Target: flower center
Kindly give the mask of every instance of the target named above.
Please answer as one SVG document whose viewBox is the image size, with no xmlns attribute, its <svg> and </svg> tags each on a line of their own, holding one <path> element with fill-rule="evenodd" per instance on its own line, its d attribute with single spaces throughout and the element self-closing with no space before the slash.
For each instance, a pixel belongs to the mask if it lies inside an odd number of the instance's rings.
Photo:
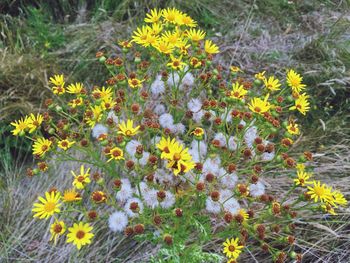
<svg viewBox="0 0 350 263">
<path fill-rule="evenodd" d="M 181 154 L 179 153 L 175 153 L 173 157 L 174 160 L 177 161 L 181 159 Z"/>
<path fill-rule="evenodd" d="M 132 132 L 131 130 L 126 130 L 125 134 L 127 135 L 125 136 L 129 136 L 133 133 Z"/>
<path fill-rule="evenodd" d="M 85 177 L 81 175 L 77 177 L 78 182 L 83 182 L 85 178 Z"/>
<path fill-rule="evenodd" d="M 62 226 L 60 224 L 56 224 L 54 227 L 54 229 L 53 229 L 55 233 L 61 233 L 62 229 Z"/>
<path fill-rule="evenodd" d="M 79 240 L 80 239 L 84 238 L 85 234 L 85 232 L 81 230 L 79 230 L 78 232 L 77 230 L 76 236 Z"/>
<path fill-rule="evenodd" d="M 56 205 L 56 203 L 52 202 L 47 202 L 44 206 L 44 208 L 45 212 L 49 212 L 48 213 L 53 211 L 55 209 Z"/>
<path fill-rule="evenodd" d="M 259 113 L 261 110 L 259 107 L 255 107 L 254 110 L 254 111 Z"/>
<path fill-rule="evenodd" d="M 112 155 L 115 157 L 119 157 L 120 155 L 120 151 L 116 150 L 117 151 L 113 151 Z"/>
<path fill-rule="evenodd" d="M 46 145 L 42 145 L 41 149 L 44 153 L 47 149 L 48 151 L 48 146 Z"/>
<path fill-rule="evenodd" d="M 234 252 L 235 250 L 235 246 L 234 245 L 230 245 L 228 248 L 228 249 L 230 252 Z"/>
</svg>

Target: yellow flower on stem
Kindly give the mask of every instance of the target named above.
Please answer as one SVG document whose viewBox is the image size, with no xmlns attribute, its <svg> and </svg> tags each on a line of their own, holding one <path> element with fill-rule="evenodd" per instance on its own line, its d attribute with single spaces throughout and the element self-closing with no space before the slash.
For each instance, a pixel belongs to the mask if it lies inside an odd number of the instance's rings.
<svg viewBox="0 0 350 263">
<path fill-rule="evenodd" d="M 68 228 L 69 233 L 67 235 L 67 243 L 72 243 L 77 246 L 78 250 L 80 250 L 82 246 L 86 245 L 91 243 L 91 239 L 93 238 L 94 234 L 91 233 L 91 232 L 93 228 L 87 223 L 79 222 L 78 224 L 74 223 L 73 227 Z"/>
<path fill-rule="evenodd" d="M 54 244 L 56 244 L 59 237 L 59 236 L 63 235 L 66 230 L 66 227 L 64 222 L 63 221 L 59 221 L 55 220 L 55 221 L 50 227 L 50 232 L 51 234 L 50 241 L 54 240 Z"/>
<path fill-rule="evenodd" d="M 69 140 L 65 139 L 64 140 L 58 141 L 57 146 L 58 144 L 58 147 L 66 151 L 67 150 L 75 143 L 74 141 L 70 142 Z"/>
<path fill-rule="evenodd" d="M 90 168 L 89 168 L 85 171 L 84 165 L 81 165 L 80 170 L 80 174 L 76 175 L 74 171 L 71 171 L 72 176 L 73 174 L 74 179 L 72 184 L 75 188 L 80 189 L 84 189 L 85 185 L 91 182 L 90 177 L 89 179 L 90 173 L 89 175 Z"/>
<path fill-rule="evenodd" d="M 190 27 L 195 27 L 197 26 L 197 22 L 191 18 L 191 17 L 186 14 L 182 14 L 182 15 L 178 17 L 177 22 L 178 25 L 182 25 Z"/>
<path fill-rule="evenodd" d="M 73 188 L 74 189 L 69 189 L 64 191 L 64 193 L 62 197 L 63 202 L 71 202 L 80 201 L 82 198 L 78 192 Z"/>
<path fill-rule="evenodd" d="M 147 26 L 142 26 L 142 28 L 138 28 L 133 32 L 132 41 L 130 42 L 136 42 L 138 44 L 142 45 L 144 44 L 147 37 L 151 28 Z"/>
<path fill-rule="evenodd" d="M 167 156 L 170 152 L 169 148 L 173 146 L 172 145 L 176 143 L 175 138 L 172 139 L 169 137 L 166 138 L 162 137 L 158 144 L 156 146 L 158 149 L 162 151 L 161 157 L 162 159 L 167 158 Z"/>
<path fill-rule="evenodd" d="M 232 87 L 233 89 L 230 94 L 230 98 L 242 100 L 244 97 L 248 92 L 245 88 L 244 90 L 244 86 L 237 82 L 234 84 L 232 84 Z"/>
<path fill-rule="evenodd" d="M 308 186 L 309 191 L 306 193 L 309 194 L 311 197 L 312 200 L 313 198 L 315 202 L 321 201 L 319 202 L 328 202 L 332 200 L 332 198 L 330 190 L 325 184 L 321 184 L 321 182 L 319 181 L 313 181 L 312 184 L 313 184 L 312 186 Z"/>
<path fill-rule="evenodd" d="M 337 207 L 337 205 L 346 206 L 348 202 L 345 198 L 343 194 L 340 191 L 336 190 L 331 192 L 332 200 L 329 202 Z"/>
<path fill-rule="evenodd" d="M 215 44 L 210 40 L 206 40 L 204 45 L 204 49 L 207 54 L 215 54 L 219 53 L 219 49 L 217 45 Z"/>
<path fill-rule="evenodd" d="M 231 239 L 226 239 L 226 240 L 223 244 L 224 247 L 223 252 L 224 253 L 225 253 L 228 258 L 230 258 L 237 259 L 242 251 L 243 246 L 239 245 L 239 239 L 237 238 L 233 238 L 230 240 Z"/>
<path fill-rule="evenodd" d="M 51 83 L 58 87 L 60 86 L 64 86 L 65 82 L 64 81 L 64 75 L 55 75 L 52 77 L 50 77 L 50 83 Z"/>
<path fill-rule="evenodd" d="M 122 160 L 124 159 L 123 154 L 124 156 L 123 150 L 117 147 L 115 147 L 110 150 L 111 151 L 107 154 L 108 156 L 109 154 L 110 158 L 107 162 L 109 162 L 113 160 Z"/>
<path fill-rule="evenodd" d="M 185 148 L 180 144 L 176 142 L 174 144 L 170 144 L 169 147 L 169 153 L 165 156 L 168 161 L 167 168 L 168 168 L 172 169 L 175 175 L 177 175 L 182 172 L 185 173 L 189 171 L 194 168 L 195 164 L 192 160 L 192 156 L 188 153 L 188 148 Z"/>
<path fill-rule="evenodd" d="M 91 127 L 95 126 L 97 122 L 99 122 L 101 119 L 103 114 L 103 110 L 102 106 L 94 105 L 95 106 L 91 106 L 90 109 L 92 114 L 87 116 L 86 117 L 86 123 Z"/>
<path fill-rule="evenodd" d="M 167 63 L 167 67 L 168 66 L 175 70 L 182 70 L 186 65 L 186 63 L 182 62 L 182 56 L 181 56 L 178 58 L 177 58 L 172 55 L 170 55 L 171 61 L 172 62 Z"/>
<path fill-rule="evenodd" d="M 130 137 L 134 136 L 139 132 L 140 126 L 133 127 L 133 120 L 129 120 L 129 118 L 126 122 L 124 121 L 120 124 L 118 126 L 119 129 L 118 134 L 121 134 L 125 136 Z"/>
<path fill-rule="evenodd" d="M 265 71 L 261 71 L 263 72 L 260 72 L 256 74 L 255 73 L 255 77 L 257 80 L 264 81 L 265 80 L 265 76 L 263 75 L 265 75 Z"/>
<path fill-rule="evenodd" d="M 299 185 L 303 187 L 304 186 L 307 184 L 312 184 L 310 183 L 312 182 L 307 180 L 310 179 L 311 175 L 310 173 L 307 173 L 303 171 L 297 171 L 297 179 L 294 179 L 294 184 L 298 186 Z"/>
<path fill-rule="evenodd" d="M 131 48 L 132 47 L 132 43 L 129 41 L 125 41 L 127 40 L 123 41 L 119 41 L 118 44 L 123 48 Z"/>
<path fill-rule="evenodd" d="M 45 193 L 45 198 L 39 196 L 38 199 L 41 202 L 35 203 L 34 202 L 33 207 L 32 211 L 36 214 L 33 215 L 34 218 L 37 217 L 40 219 L 46 219 L 50 217 L 55 213 L 59 213 L 61 204 L 59 201 L 61 196 L 59 192 L 51 191 L 50 193 L 48 192 Z"/>
<path fill-rule="evenodd" d="M 159 10 L 155 8 L 151 10 L 149 14 L 148 12 L 146 15 L 146 18 L 143 20 L 147 23 L 157 23 L 161 20 L 160 19 L 162 16 L 163 11 L 161 10 Z"/>
<path fill-rule="evenodd" d="M 293 70 L 289 70 L 287 73 L 287 84 L 292 88 L 293 92 L 298 93 L 300 93 L 304 88 L 305 90 L 306 85 L 301 83 L 303 78 L 297 73 Z"/>
<path fill-rule="evenodd" d="M 241 68 L 237 66 L 230 66 L 230 71 L 233 73 L 242 72 Z"/>
<path fill-rule="evenodd" d="M 37 114 L 36 116 L 33 114 L 31 114 L 28 119 L 28 123 L 29 133 L 33 133 L 37 128 L 39 128 L 43 121 L 43 116 L 41 114 Z"/>
<path fill-rule="evenodd" d="M 92 94 L 95 99 L 108 100 L 113 97 L 113 92 L 111 87 L 106 88 L 104 87 L 100 88 L 95 88 L 92 92 Z"/>
<path fill-rule="evenodd" d="M 274 78 L 274 76 L 270 76 L 268 79 L 266 78 L 263 79 L 264 84 L 267 89 L 271 91 L 275 91 L 280 90 L 281 83 L 280 85 L 279 80 Z"/>
<path fill-rule="evenodd" d="M 300 131 L 298 127 L 298 123 L 297 125 L 294 121 L 290 121 L 289 125 L 287 126 L 287 130 L 289 134 L 293 135 L 297 135 L 300 134 Z"/>
<path fill-rule="evenodd" d="M 269 95 L 268 93 L 263 100 L 259 98 L 253 98 L 250 103 L 249 105 L 249 109 L 253 112 L 260 114 L 264 113 L 269 111 L 272 106 L 268 101 Z"/>
<path fill-rule="evenodd" d="M 239 209 L 237 214 L 236 215 L 240 217 L 241 217 L 242 221 L 243 222 L 247 220 L 248 218 L 249 220 L 249 215 L 245 209 Z"/>
<path fill-rule="evenodd" d="M 197 30 L 193 29 L 189 29 L 187 32 L 187 37 L 191 40 L 195 42 L 197 42 L 204 39 L 206 34 L 205 32 L 199 29 Z"/>
<path fill-rule="evenodd" d="M 168 9 L 163 9 L 162 15 L 165 21 L 172 24 L 177 24 L 179 19 L 182 15 L 182 13 L 178 10 L 174 8 L 166 8 Z"/>
<path fill-rule="evenodd" d="M 128 79 L 128 83 L 131 88 L 133 89 L 137 88 L 141 88 L 142 86 L 142 82 L 145 80 L 142 80 L 142 81 L 136 78 L 132 78 L 134 79 Z"/>
<path fill-rule="evenodd" d="M 307 99 L 310 97 L 305 93 L 304 93 L 300 95 L 299 95 L 297 99 L 295 101 L 295 105 L 289 108 L 289 110 L 297 110 L 304 115 L 306 115 L 306 112 L 308 112 L 310 108 L 310 104 Z"/>
<path fill-rule="evenodd" d="M 167 41 L 159 40 L 153 45 L 160 53 L 167 54 L 169 54 L 173 52 L 174 48 L 174 46 L 168 42 Z"/>
<path fill-rule="evenodd" d="M 82 83 L 77 83 L 73 84 L 70 84 L 67 88 L 67 93 L 74 94 L 81 94 L 81 92 L 82 92 L 84 88 Z"/>
<path fill-rule="evenodd" d="M 202 137 L 204 134 L 204 130 L 202 128 L 198 127 L 196 128 L 190 133 L 196 136 L 197 137 Z"/>
<path fill-rule="evenodd" d="M 36 140 L 33 145 L 33 154 L 36 155 L 42 156 L 47 152 L 50 150 L 52 143 L 51 141 L 42 137 Z"/>
<path fill-rule="evenodd" d="M 14 136 L 20 135 L 21 136 L 23 136 L 24 135 L 26 130 L 29 129 L 29 120 L 27 116 L 23 119 L 22 117 L 20 120 L 16 120 L 16 121 L 9 123 L 16 128 L 11 131 Z"/>
</svg>

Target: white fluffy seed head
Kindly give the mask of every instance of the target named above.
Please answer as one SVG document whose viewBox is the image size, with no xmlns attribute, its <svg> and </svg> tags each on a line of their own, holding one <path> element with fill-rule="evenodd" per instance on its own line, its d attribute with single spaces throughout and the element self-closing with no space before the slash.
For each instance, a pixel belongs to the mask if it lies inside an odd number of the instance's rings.
<svg viewBox="0 0 350 263">
<path fill-rule="evenodd" d="M 108 134 L 108 128 L 105 126 L 101 124 L 96 124 L 92 129 L 92 136 L 97 139 L 100 135 L 104 134 Z"/>
<path fill-rule="evenodd" d="M 128 224 L 128 218 L 126 214 L 124 212 L 120 211 L 115 211 L 117 212 L 112 213 L 109 218 L 108 220 L 109 228 L 114 232 L 123 232 L 126 227 Z"/>
</svg>

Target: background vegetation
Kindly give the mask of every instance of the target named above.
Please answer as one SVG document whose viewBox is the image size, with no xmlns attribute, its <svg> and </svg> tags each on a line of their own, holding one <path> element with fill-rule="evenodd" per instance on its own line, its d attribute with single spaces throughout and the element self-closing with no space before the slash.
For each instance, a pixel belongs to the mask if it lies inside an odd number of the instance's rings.
<svg viewBox="0 0 350 263">
<path fill-rule="evenodd" d="M 40 104 L 48 93 L 48 77 L 54 73 L 63 73 L 72 81 L 82 81 L 88 86 L 102 83 L 106 73 L 94 57 L 96 51 L 103 49 L 118 53 L 117 40 L 127 38 L 149 8 L 174 6 L 190 14 L 220 46 L 222 52 L 219 58 L 226 65 L 236 64 L 248 72 L 263 70 L 282 76 L 288 67 L 292 67 L 303 73 L 305 81 L 314 97 L 313 110 L 304 124 L 306 129 L 295 150 L 311 149 L 315 154 L 318 176 L 336 186 L 346 194 L 349 200 L 350 149 L 350 0 L 344 0 L 255 0 L 223 0 L 219 1 L 203 0 L 181 1 L 141 0 L 137 1 L 125 0 L 0 0 L 0 223 L 0 261 L 6 262 L 21 261 L 74 261 L 77 255 L 64 246 L 56 247 L 46 244 L 49 237 L 47 222 L 33 221 L 29 215 L 32 201 L 44 188 L 57 184 L 66 184 L 64 177 L 67 167 L 57 167 L 58 174 L 52 175 L 49 180 L 25 178 L 25 169 L 31 162 L 30 145 L 21 140 L 10 136 L 8 122 L 25 113 L 40 110 Z M 304 254 L 307 262 L 350 262 L 349 248 L 350 240 L 349 209 L 336 217 L 311 217 L 297 225 L 304 238 L 298 241 L 299 248 Z M 80 256 L 103 261 L 131 262 L 148 259 L 157 248 L 147 244 L 139 244 L 119 236 L 100 235 L 99 240 L 111 240 L 107 242 L 96 242 L 92 249 L 82 251 Z M 247 254 L 246 262 L 270 262 L 271 258 L 256 251 L 252 251 Z M 276 177 L 272 183 L 279 185 L 275 188 L 283 192 L 284 181 Z M 208 244 L 207 250 L 211 251 L 212 244 Z"/>
</svg>

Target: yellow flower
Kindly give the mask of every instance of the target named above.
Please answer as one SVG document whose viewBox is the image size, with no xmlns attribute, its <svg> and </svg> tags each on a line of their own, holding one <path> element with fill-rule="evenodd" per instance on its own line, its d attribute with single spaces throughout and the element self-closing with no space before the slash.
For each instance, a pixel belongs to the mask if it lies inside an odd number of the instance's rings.
<svg viewBox="0 0 350 263">
<path fill-rule="evenodd" d="M 42 137 L 36 140 L 33 145 L 33 154 L 36 155 L 42 156 L 47 152 L 49 151 L 52 144 L 53 143 L 49 140 Z"/>
<path fill-rule="evenodd" d="M 264 81 L 265 77 L 264 74 L 265 76 L 265 71 L 255 74 L 255 78 L 259 80 Z"/>
<path fill-rule="evenodd" d="M 328 187 L 324 184 L 322 184 L 322 186 L 320 181 L 313 181 L 313 186 L 308 186 L 309 191 L 307 192 L 315 202 L 318 202 L 319 199 L 322 202 L 327 202 L 331 201 L 332 198 L 331 193 Z"/>
<path fill-rule="evenodd" d="M 206 53 L 210 54 L 214 54 L 219 53 L 219 49 L 217 45 L 215 44 L 210 40 L 206 40 L 204 45 L 204 49 Z"/>
<path fill-rule="evenodd" d="M 251 101 L 249 105 L 249 109 L 254 112 L 261 114 L 266 112 L 269 111 L 272 106 L 268 101 L 269 95 L 268 93 L 263 100 L 259 98 L 253 98 Z"/>
<path fill-rule="evenodd" d="M 177 24 L 179 19 L 182 15 L 182 13 L 178 10 L 174 8 L 166 8 L 168 9 L 163 9 L 163 11 L 162 15 L 165 21 L 169 23 L 176 24 Z"/>
<path fill-rule="evenodd" d="M 38 113 L 36 117 L 34 114 L 31 114 L 28 119 L 28 123 L 29 133 L 33 133 L 37 128 L 39 128 L 43 121 L 43 116 L 39 114 Z"/>
<path fill-rule="evenodd" d="M 75 223 L 74 223 L 73 227 L 68 228 L 69 233 L 67 235 L 67 243 L 72 243 L 77 246 L 78 250 L 80 250 L 82 246 L 86 245 L 91 243 L 91 240 L 94 235 L 91 232 L 93 228 L 87 223 L 79 222 L 79 224 Z"/>
<path fill-rule="evenodd" d="M 241 84 L 237 82 L 234 84 L 232 84 L 232 87 L 233 89 L 230 94 L 230 97 L 234 99 L 238 99 L 242 100 L 247 93 L 248 92 L 245 88 L 244 90 L 243 84 L 242 86 Z"/>
<path fill-rule="evenodd" d="M 195 164 L 192 160 L 192 156 L 188 153 L 188 148 L 184 148 L 182 145 L 177 142 L 174 143 L 169 145 L 169 152 L 170 153 L 166 154 L 166 158 L 168 161 L 167 168 L 173 169 L 174 174 L 177 175 L 180 173 L 184 172 L 185 173 L 189 171 L 194 168 Z"/>
<path fill-rule="evenodd" d="M 80 170 L 80 174 L 76 175 L 74 171 L 71 171 L 72 174 L 74 178 L 72 185 L 76 188 L 79 189 L 84 189 L 85 185 L 91 182 L 90 177 L 89 179 L 90 173 L 89 175 L 90 168 L 89 168 L 85 171 L 84 165 L 81 165 Z"/>
<path fill-rule="evenodd" d="M 300 131 L 298 127 L 298 123 L 297 125 L 294 121 L 290 121 L 289 125 L 287 127 L 288 134 L 289 133 L 292 135 L 296 135 L 300 134 Z"/>
<path fill-rule="evenodd" d="M 142 26 L 142 28 L 138 28 L 133 32 L 132 41 L 130 42 L 136 42 L 138 44 L 142 45 L 144 44 L 147 37 L 151 28 L 147 26 Z"/>
<path fill-rule="evenodd" d="M 53 192 L 46 192 L 45 194 L 45 198 L 39 196 L 38 199 L 41 202 L 35 203 L 34 203 L 32 211 L 32 212 L 36 213 L 33 216 L 34 218 L 37 217 L 40 219 L 46 219 L 50 217 L 55 213 L 59 213 L 60 211 L 59 206 L 60 208 L 61 204 L 59 200 L 61 196 L 59 192 L 51 191 Z"/>
<path fill-rule="evenodd" d="M 347 201 L 344 196 L 340 191 L 336 190 L 331 192 L 332 200 L 329 202 L 337 207 L 337 205 L 346 206 L 348 202 Z"/>
<path fill-rule="evenodd" d="M 311 184 L 311 182 L 307 180 L 311 177 L 311 174 L 309 173 L 307 173 L 303 171 L 297 171 L 297 176 L 298 178 L 294 180 L 295 185 L 305 186 L 307 184 Z"/>
<path fill-rule="evenodd" d="M 242 72 L 241 68 L 237 66 L 230 66 L 230 71 L 234 73 L 241 72 Z"/>
<path fill-rule="evenodd" d="M 223 244 L 224 247 L 223 252 L 224 253 L 225 253 L 228 258 L 230 258 L 237 259 L 239 256 L 243 247 L 244 246 L 239 245 L 239 239 L 237 238 L 233 238 L 230 240 L 231 239 L 226 239 L 226 240 Z"/>
<path fill-rule="evenodd" d="M 196 128 L 190 133 L 193 134 L 197 137 L 200 137 L 204 135 L 204 130 L 202 128 L 198 127 Z"/>
<path fill-rule="evenodd" d="M 92 94 L 94 98 L 104 100 L 108 100 L 113 97 L 113 92 L 111 87 L 106 88 L 104 87 L 100 88 L 95 88 L 92 92 Z"/>
<path fill-rule="evenodd" d="M 57 143 L 58 147 L 66 151 L 68 149 L 75 143 L 74 141 L 70 142 L 69 140 L 65 139 L 66 140 L 62 140 Z"/>
<path fill-rule="evenodd" d="M 66 231 L 66 227 L 64 222 L 63 221 L 59 221 L 55 220 L 55 221 L 50 227 L 50 232 L 51 234 L 50 241 L 54 240 L 54 244 L 56 244 L 59 237 L 61 235 Z"/>
<path fill-rule="evenodd" d="M 68 103 L 68 107 L 69 106 L 73 108 L 77 108 L 75 107 L 83 105 L 83 99 L 79 97 L 77 98 L 72 100 Z"/>
<path fill-rule="evenodd" d="M 173 52 L 174 48 L 174 46 L 168 42 L 166 41 L 160 40 L 156 43 L 155 43 L 154 47 L 161 53 L 165 54 L 169 54 Z"/>
<path fill-rule="evenodd" d="M 136 78 L 132 78 L 134 79 L 128 79 L 128 83 L 130 87 L 134 89 L 135 88 L 141 88 L 142 86 L 142 82 L 145 80 L 142 80 L 142 81 Z"/>
<path fill-rule="evenodd" d="M 95 106 L 91 107 L 93 106 L 90 107 L 92 114 L 92 116 L 90 116 L 86 117 L 86 121 L 89 126 L 92 127 L 96 125 L 96 123 L 100 121 L 102 117 L 103 113 L 103 109 L 102 106 L 95 105 Z"/>
<path fill-rule="evenodd" d="M 304 93 L 300 95 L 299 95 L 297 99 L 295 101 L 295 105 L 289 108 L 291 110 L 297 110 L 304 115 L 306 115 L 306 112 L 308 112 L 310 108 L 310 104 L 307 99 L 310 97 L 305 93 Z"/>
<path fill-rule="evenodd" d="M 158 42 L 159 38 L 159 36 L 152 34 L 148 34 L 147 38 L 145 39 L 143 44 L 141 44 L 145 47 L 147 47 L 151 45 L 153 46 Z"/>
<path fill-rule="evenodd" d="M 191 40 L 195 42 L 197 42 L 204 39 L 206 34 L 205 32 L 199 29 L 197 30 L 193 29 L 189 29 L 187 32 L 187 37 Z"/>
<path fill-rule="evenodd" d="M 280 85 L 279 80 L 274 78 L 274 76 L 270 76 L 267 80 L 267 78 L 264 78 L 263 80 L 265 87 L 271 91 L 275 91 L 280 90 L 281 83 Z"/>
<path fill-rule="evenodd" d="M 202 66 L 201 60 L 197 59 L 199 58 L 193 57 L 190 59 L 190 65 L 194 68 L 198 68 Z"/>
<path fill-rule="evenodd" d="M 322 205 L 321 204 L 321 208 L 326 212 L 332 215 L 337 215 L 337 214 L 334 209 L 331 205 L 332 204 L 327 203 Z"/>
<path fill-rule="evenodd" d="M 125 41 L 127 40 L 123 41 L 119 41 L 118 44 L 123 48 L 131 48 L 132 47 L 132 43 L 129 41 Z"/>
<path fill-rule="evenodd" d="M 64 80 L 64 75 L 55 75 L 52 77 L 50 77 L 50 83 L 54 84 L 57 87 L 63 87 L 65 83 Z"/>
<path fill-rule="evenodd" d="M 289 70 L 287 73 L 287 84 L 292 88 L 293 92 L 300 93 L 304 88 L 305 90 L 306 85 L 301 83 L 303 78 L 293 70 Z"/>
<path fill-rule="evenodd" d="M 166 138 L 162 137 L 158 144 L 155 146 L 162 151 L 161 158 L 166 158 L 166 157 L 170 152 L 170 150 L 169 150 L 172 145 L 176 143 L 175 138 L 171 139 L 170 137 Z"/>
<path fill-rule="evenodd" d="M 184 25 L 190 27 L 195 27 L 197 26 L 197 22 L 191 18 L 191 17 L 186 14 L 182 14 L 182 15 L 178 17 L 177 22 L 178 25 Z"/>
<path fill-rule="evenodd" d="M 162 24 L 158 24 L 160 23 L 156 24 L 152 24 L 151 28 L 149 30 L 150 34 L 153 35 L 157 35 L 161 32 L 163 28 Z M 157 40 L 158 38 L 160 36 L 157 36 Z"/>
<path fill-rule="evenodd" d="M 69 202 L 80 201 L 82 199 L 79 193 L 73 188 L 71 189 L 69 189 L 65 191 L 64 192 L 62 199 L 63 199 L 63 202 Z"/>
<path fill-rule="evenodd" d="M 127 122 L 124 121 L 120 124 L 118 126 L 119 129 L 118 134 L 121 134 L 128 137 L 134 136 L 139 132 L 140 126 L 133 127 L 133 121 L 128 119 Z"/>
<path fill-rule="evenodd" d="M 249 215 L 246 211 L 245 209 L 239 209 L 238 213 L 236 214 L 242 217 L 243 218 L 243 222 L 248 219 L 249 219 Z"/>
<path fill-rule="evenodd" d="M 101 105 L 103 110 L 110 110 L 116 105 L 116 101 L 112 98 L 108 98 L 110 99 L 106 99 L 102 101 Z"/>
<path fill-rule="evenodd" d="M 107 162 L 109 162 L 113 160 L 122 160 L 124 159 L 123 154 L 123 150 L 117 147 L 115 147 L 110 150 L 111 151 L 107 154 L 108 156 L 109 154 L 110 158 Z"/>
<path fill-rule="evenodd" d="M 159 22 L 162 15 L 162 10 L 158 10 L 155 8 L 151 10 L 149 14 L 148 12 L 146 15 L 146 18 L 143 20 L 147 23 L 157 23 Z"/>
<path fill-rule="evenodd" d="M 171 62 L 167 63 L 167 67 L 168 66 L 175 70 L 179 70 L 183 69 L 186 65 L 186 63 L 182 62 L 182 56 L 181 56 L 178 58 L 175 57 L 171 55 L 170 54 Z"/>
<path fill-rule="evenodd" d="M 81 93 L 83 90 L 83 84 L 81 83 L 77 83 L 73 84 L 70 84 L 67 88 L 67 93 L 74 94 L 81 94 Z"/>
<path fill-rule="evenodd" d="M 20 120 L 16 120 L 16 121 L 9 123 L 16 128 L 11 131 L 14 136 L 20 135 L 24 135 L 26 130 L 29 129 L 29 120 L 27 116 L 23 119 L 22 117 Z"/>
<path fill-rule="evenodd" d="M 167 42 L 172 45 L 175 46 L 179 47 L 179 46 L 181 43 L 182 39 L 179 31 L 175 30 L 174 32 L 169 31 L 165 31 L 162 35 L 162 41 Z"/>
</svg>

